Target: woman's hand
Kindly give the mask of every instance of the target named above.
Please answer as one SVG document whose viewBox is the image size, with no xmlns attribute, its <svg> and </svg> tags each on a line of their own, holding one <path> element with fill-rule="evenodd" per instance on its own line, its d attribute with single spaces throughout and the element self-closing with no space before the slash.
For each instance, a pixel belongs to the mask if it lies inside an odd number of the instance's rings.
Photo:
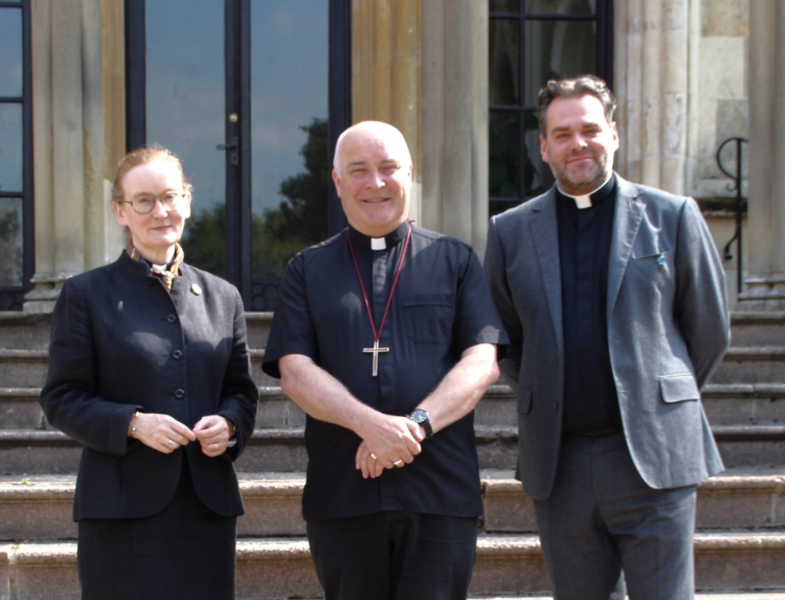
<svg viewBox="0 0 785 600">
<path fill-rule="evenodd" d="M 129 423 L 128 436 L 136 439 L 153 449 L 166 454 L 170 453 L 196 439 L 196 435 L 185 425 L 168 415 L 155 413 L 136 413 Z"/>
<path fill-rule="evenodd" d="M 193 432 L 201 445 L 202 451 L 207 457 L 215 457 L 225 452 L 227 448 L 227 444 L 233 435 L 234 425 L 225 417 L 217 415 L 209 415 L 203 417 L 194 425 Z"/>
</svg>

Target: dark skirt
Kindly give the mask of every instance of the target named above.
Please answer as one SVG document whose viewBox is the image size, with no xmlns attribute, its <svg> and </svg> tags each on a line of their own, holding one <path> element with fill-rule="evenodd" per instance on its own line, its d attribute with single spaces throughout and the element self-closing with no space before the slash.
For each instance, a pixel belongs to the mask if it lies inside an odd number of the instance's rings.
<svg viewBox="0 0 785 600">
<path fill-rule="evenodd" d="M 220 600 L 234 600 L 236 517 L 217 516 L 200 501 L 194 490 L 186 458 L 183 462 L 182 476 L 173 500 L 163 511 L 152 516 L 138 519 L 81 519 L 78 525 L 78 568 L 83 600 L 174 600 L 178 598 Z"/>
</svg>

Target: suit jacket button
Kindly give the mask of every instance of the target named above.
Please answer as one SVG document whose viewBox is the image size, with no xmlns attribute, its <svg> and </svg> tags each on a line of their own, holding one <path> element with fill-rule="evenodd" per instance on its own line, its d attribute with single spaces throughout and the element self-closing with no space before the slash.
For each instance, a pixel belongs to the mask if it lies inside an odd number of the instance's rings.
<svg viewBox="0 0 785 600">
<path fill-rule="evenodd" d="M 554 410 L 558 412 L 559 411 L 559 407 L 558 403 L 554 403 L 553 408 L 554 406 Z"/>
<path fill-rule="evenodd" d="M 183 354 L 183 353 L 181 350 L 177 349 L 172 352 L 172 356 L 174 359 L 178 359 L 182 358 Z"/>
<path fill-rule="evenodd" d="M 185 395 L 185 391 L 181 389 L 177 389 L 174 394 L 177 399 L 182 399 Z"/>
<path fill-rule="evenodd" d="M 177 317 L 173 314 L 171 314 L 167 316 L 166 320 L 170 323 L 174 323 L 177 321 Z"/>
</svg>

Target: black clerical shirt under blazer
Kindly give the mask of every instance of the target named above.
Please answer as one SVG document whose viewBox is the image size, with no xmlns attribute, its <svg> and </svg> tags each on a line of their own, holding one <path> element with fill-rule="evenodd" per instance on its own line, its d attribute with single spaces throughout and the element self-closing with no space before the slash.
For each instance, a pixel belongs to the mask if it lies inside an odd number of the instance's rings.
<svg viewBox="0 0 785 600">
<path fill-rule="evenodd" d="M 187 452 L 195 491 L 207 507 L 222 516 L 243 515 L 242 501 L 232 462 L 241 453 L 253 432 L 258 390 L 251 376 L 242 301 L 236 289 L 224 280 L 183 263 L 170 295 L 158 279 L 148 275 L 147 267 L 123 253 L 117 262 L 79 275 L 66 281 L 53 312 L 49 372 L 39 400 L 50 423 L 84 445 L 78 476 L 74 505 L 74 518 L 134 518 L 155 514 L 169 503 L 179 482 L 183 452 Z M 229 418 L 236 426 L 237 446 L 212 459 L 203 454 L 198 441 L 165 455 L 127 436 L 128 425 L 135 411 L 169 414 L 191 428 L 204 415 L 218 414 Z"/>
</svg>

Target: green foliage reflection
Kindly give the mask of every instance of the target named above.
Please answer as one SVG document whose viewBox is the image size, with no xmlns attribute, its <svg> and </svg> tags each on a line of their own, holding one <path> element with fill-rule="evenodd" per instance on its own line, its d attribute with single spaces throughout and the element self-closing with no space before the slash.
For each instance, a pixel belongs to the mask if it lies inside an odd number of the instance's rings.
<svg viewBox="0 0 785 600">
<path fill-rule="evenodd" d="M 309 137 L 298 153 L 303 156 L 305 171 L 284 179 L 281 183 L 279 192 L 285 199 L 275 209 L 268 208 L 261 214 L 252 214 L 252 265 L 254 277 L 281 277 L 286 265 L 297 252 L 326 238 L 328 233 L 328 187 L 331 181 L 328 160 L 328 120 L 314 118 L 310 124 L 300 127 Z M 191 216 L 183 243 L 188 263 L 218 275 L 225 275 L 226 249 L 226 226 L 225 205 L 218 205 L 211 209 L 207 209 Z"/>
</svg>

